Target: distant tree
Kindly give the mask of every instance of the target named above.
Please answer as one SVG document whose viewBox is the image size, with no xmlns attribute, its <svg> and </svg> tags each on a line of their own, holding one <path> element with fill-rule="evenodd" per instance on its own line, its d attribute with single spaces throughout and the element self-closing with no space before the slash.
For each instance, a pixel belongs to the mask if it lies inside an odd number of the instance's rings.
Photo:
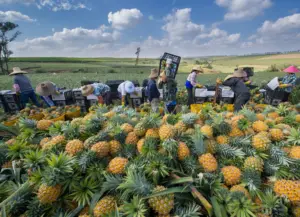
<svg viewBox="0 0 300 217">
<path fill-rule="evenodd" d="M 10 59 L 10 57 L 13 53 L 8 47 L 9 43 L 15 40 L 21 33 L 22 32 L 17 31 L 12 33 L 18 26 L 17 24 L 10 22 L 0 22 L 0 66 L 2 73 L 8 73 L 9 68 L 8 67 L 8 63 Z"/>
</svg>

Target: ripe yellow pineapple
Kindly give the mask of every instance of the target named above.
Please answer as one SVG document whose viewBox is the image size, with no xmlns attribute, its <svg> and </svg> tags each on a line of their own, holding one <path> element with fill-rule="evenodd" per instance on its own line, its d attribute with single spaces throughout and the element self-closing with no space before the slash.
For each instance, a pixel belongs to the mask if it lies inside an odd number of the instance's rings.
<svg viewBox="0 0 300 217">
<path fill-rule="evenodd" d="M 264 131 L 268 131 L 269 128 L 267 124 L 262 121 L 256 121 L 252 124 L 252 129 L 253 127 L 254 131 L 259 133 L 260 132 Z"/>
<path fill-rule="evenodd" d="M 117 153 L 121 148 L 121 144 L 116 140 L 113 140 L 109 142 L 110 148 L 110 154 L 113 155 Z"/>
<path fill-rule="evenodd" d="M 297 206 L 293 208 L 293 213 L 295 217 L 300 217 L 300 206 Z"/>
<path fill-rule="evenodd" d="M 44 138 L 40 141 L 40 145 L 42 148 L 44 144 L 48 143 L 51 139 L 50 137 L 46 137 Z"/>
<path fill-rule="evenodd" d="M 244 169 L 250 169 L 261 172 L 263 171 L 263 160 L 260 159 L 260 158 L 249 156 L 251 157 L 247 157 L 244 162 Z"/>
<path fill-rule="evenodd" d="M 71 125 L 75 127 L 76 126 L 78 126 L 82 124 L 82 122 L 83 118 L 75 118 L 71 121 Z"/>
<path fill-rule="evenodd" d="M 261 113 L 257 113 L 259 114 L 256 114 L 257 119 L 260 121 L 264 121 L 265 120 L 265 116 Z"/>
<path fill-rule="evenodd" d="M 261 134 L 258 134 L 252 137 L 252 147 L 258 150 L 262 151 L 266 151 L 269 147 L 270 142 L 269 138 Z"/>
<path fill-rule="evenodd" d="M 13 161 L 8 161 L 4 163 L 1 167 L 4 168 L 12 168 L 13 167 L 12 162 Z"/>
<path fill-rule="evenodd" d="M 134 130 L 133 126 L 128 123 L 123 123 L 125 124 L 121 125 L 121 129 L 126 133 L 128 134 L 129 133 L 133 131 Z"/>
<path fill-rule="evenodd" d="M 116 206 L 117 201 L 116 200 L 113 196 L 105 196 L 97 203 L 93 211 L 95 217 L 102 217 L 114 211 Z"/>
<path fill-rule="evenodd" d="M 187 126 L 181 121 L 178 121 L 174 126 L 176 131 L 179 132 L 185 132 L 187 130 Z"/>
<path fill-rule="evenodd" d="M 37 122 L 37 129 L 42 130 L 48 130 L 49 128 L 53 123 L 53 121 L 49 120 L 41 120 Z"/>
<path fill-rule="evenodd" d="M 275 119 L 274 120 L 279 117 L 279 114 L 276 112 L 271 112 L 267 114 L 267 117 L 271 119 Z"/>
<path fill-rule="evenodd" d="M 154 211 L 160 215 L 165 215 L 169 214 L 174 207 L 174 194 L 170 194 L 166 195 L 149 198 L 148 202 L 150 206 Z M 163 186 L 158 186 L 154 189 L 153 193 L 154 193 L 160 192 L 165 190 L 167 189 Z"/>
<path fill-rule="evenodd" d="M 247 198 L 251 199 L 251 197 L 247 189 L 241 185 L 235 185 L 231 187 L 230 192 L 242 192 Z"/>
<path fill-rule="evenodd" d="M 127 144 L 136 145 L 139 139 L 137 135 L 133 132 L 130 132 L 127 136 L 125 142 Z"/>
<path fill-rule="evenodd" d="M 274 191 L 277 195 L 281 196 L 285 196 L 292 202 L 299 202 L 300 200 L 300 183 L 299 181 L 295 181 L 280 179 L 282 180 L 279 180 L 275 181 L 274 186 Z"/>
<path fill-rule="evenodd" d="M 212 138 L 213 136 L 213 131 L 212 127 L 208 125 L 203 125 L 205 126 L 201 127 L 201 129 L 200 129 L 203 134 L 208 138 Z"/>
<path fill-rule="evenodd" d="M 160 138 L 159 135 L 159 130 L 157 129 L 148 129 L 146 133 L 146 137 L 145 135 L 146 138 L 152 137 L 150 138 L 155 138 L 159 139 Z"/>
<path fill-rule="evenodd" d="M 116 157 L 114 158 L 109 162 L 108 169 L 109 172 L 115 174 L 124 174 L 125 172 L 125 168 L 128 162 L 128 159 L 120 157 Z"/>
<path fill-rule="evenodd" d="M 282 123 L 284 119 L 284 117 L 279 117 L 275 119 L 275 123 L 278 124 Z"/>
<path fill-rule="evenodd" d="M 299 123 L 300 123 L 300 114 L 297 114 L 295 118 L 296 122 Z"/>
<path fill-rule="evenodd" d="M 173 138 L 175 135 L 175 131 L 173 126 L 172 125 L 164 124 L 166 125 L 162 125 L 159 130 L 159 135 L 161 140 L 164 140 Z"/>
<path fill-rule="evenodd" d="M 244 136 L 244 132 L 240 130 L 237 126 L 232 126 L 231 131 L 229 134 L 230 137 L 243 137 Z"/>
<path fill-rule="evenodd" d="M 244 129 L 244 134 L 247 136 L 256 134 L 255 133 L 255 131 L 251 128 L 249 128 L 245 130 Z"/>
<path fill-rule="evenodd" d="M 110 150 L 110 146 L 108 142 L 102 141 L 104 142 L 99 142 L 93 145 L 91 148 L 92 151 L 96 152 L 97 156 L 101 158 L 101 157 L 105 157 L 108 156 Z"/>
<path fill-rule="evenodd" d="M 209 153 L 205 154 L 204 154 L 200 156 L 199 156 L 198 160 L 200 164 L 204 169 L 205 172 L 213 172 L 217 170 L 218 165 L 217 161 L 213 155 Z"/>
<path fill-rule="evenodd" d="M 142 149 L 145 141 L 145 139 L 143 138 L 139 140 L 137 144 L 137 149 L 140 154 L 142 153 Z"/>
<path fill-rule="evenodd" d="M 284 135 L 282 131 L 282 130 L 274 128 L 275 129 L 272 129 L 269 131 L 271 136 L 271 140 L 274 141 L 280 141 L 284 139 Z"/>
<path fill-rule="evenodd" d="M 66 136 L 60 135 L 53 137 L 51 140 L 52 143 L 56 145 L 59 144 L 64 144 L 66 142 L 65 137 Z"/>
<path fill-rule="evenodd" d="M 60 185 L 52 186 L 48 186 L 44 184 L 43 184 L 39 187 L 38 191 L 37 196 L 40 202 L 40 203 L 44 204 L 48 204 L 52 203 L 56 201 L 60 195 L 62 189 Z"/>
<path fill-rule="evenodd" d="M 146 130 L 143 125 L 142 123 L 138 123 L 134 128 L 134 132 L 137 136 L 141 137 L 145 135 L 146 131 Z"/>
<path fill-rule="evenodd" d="M 295 146 L 291 148 L 289 154 L 290 157 L 294 159 L 300 159 L 300 146 Z"/>
<path fill-rule="evenodd" d="M 190 151 L 188 147 L 185 143 L 181 142 L 180 142 L 178 146 L 178 152 L 177 150 L 178 159 L 181 161 L 185 159 L 186 157 L 190 156 Z"/>
<path fill-rule="evenodd" d="M 73 140 L 68 142 L 65 148 L 65 152 L 71 156 L 74 156 L 80 152 L 84 150 L 84 145 L 82 141 L 78 140 Z"/>
<path fill-rule="evenodd" d="M 222 145 L 223 144 L 228 144 L 229 142 L 229 138 L 228 137 L 224 135 L 219 135 L 221 136 L 217 136 L 216 140 L 218 144 Z"/>
<path fill-rule="evenodd" d="M 113 117 L 113 115 L 114 117 L 116 113 L 112 111 L 110 111 L 106 113 L 102 116 L 109 118 L 109 119 Z"/>
<path fill-rule="evenodd" d="M 191 128 L 188 128 L 185 132 L 185 134 L 190 135 L 194 135 L 195 133 L 195 129 Z"/>
<path fill-rule="evenodd" d="M 227 186 L 231 186 L 234 185 L 239 184 L 241 180 L 241 176 L 242 174 L 240 169 L 234 166 L 226 166 L 222 168 L 221 171 L 224 177 L 225 183 Z"/>
</svg>

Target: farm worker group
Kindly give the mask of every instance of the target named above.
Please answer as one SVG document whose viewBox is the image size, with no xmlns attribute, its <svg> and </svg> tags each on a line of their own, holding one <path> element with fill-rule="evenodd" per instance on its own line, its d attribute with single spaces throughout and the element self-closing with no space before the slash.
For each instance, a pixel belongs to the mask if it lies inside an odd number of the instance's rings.
<svg viewBox="0 0 300 217">
<path fill-rule="evenodd" d="M 95 84 L 86 85 L 81 88 L 82 94 L 84 96 L 88 96 L 92 94 L 96 96 L 97 96 L 99 104 L 104 104 L 109 105 L 112 103 L 111 94 L 111 90 L 109 86 L 105 84 L 101 83 L 93 83 Z"/>
</svg>

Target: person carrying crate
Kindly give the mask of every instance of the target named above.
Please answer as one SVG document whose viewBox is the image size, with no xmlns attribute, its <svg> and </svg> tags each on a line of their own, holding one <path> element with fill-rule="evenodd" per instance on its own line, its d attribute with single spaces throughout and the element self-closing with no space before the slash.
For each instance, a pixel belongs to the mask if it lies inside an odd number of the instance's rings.
<svg viewBox="0 0 300 217">
<path fill-rule="evenodd" d="M 247 74 L 243 69 L 239 69 L 235 71 L 234 72 L 233 74 L 226 77 L 223 83 L 224 86 L 230 86 L 235 95 L 234 106 L 234 111 L 236 112 L 240 111 L 245 104 L 250 100 L 250 96 L 251 96 L 250 92 L 248 88 L 244 82 L 246 76 L 247 78 Z"/>
<path fill-rule="evenodd" d="M 185 84 L 188 94 L 188 104 L 186 105 L 191 106 L 189 105 L 194 104 L 194 98 L 193 91 L 194 87 L 199 87 L 199 88 L 203 87 L 203 86 L 197 83 L 197 75 L 201 73 L 203 73 L 203 69 L 199 66 L 194 66 L 196 67 L 193 67 L 191 72 L 188 76 Z"/>
<path fill-rule="evenodd" d="M 289 98 L 290 93 L 292 92 L 294 86 L 296 85 L 297 77 L 295 73 L 299 73 L 300 71 L 296 66 L 291 66 L 287 68 L 283 71 L 287 73 L 281 80 L 280 88 L 284 89 L 284 95 L 283 102 L 287 102 Z"/>
<path fill-rule="evenodd" d="M 148 99 L 151 104 L 152 111 L 154 112 L 158 112 L 159 107 L 159 103 L 160 93 L 157 87 L 156 80 L 158 79 L 159 75 L 158 70 L 156 69 L 152 69 L 150 74 L 148 83 L 147 88 L 147 93 Z"/>
<path fill-rule="evenodd" d="M 88 96 L 92 94 L 98 97 L 98 103 L 102 105 L 105 103 L 107 105 L 108 105 L 112 104 L 111 94 L 111 90 L 109 86 L 105 84 L 101 83 L 94 83 L 92 84 L 83 86 L 82 88 L 81 86 L 81 91 L 83 96 Z"/>
</svg>

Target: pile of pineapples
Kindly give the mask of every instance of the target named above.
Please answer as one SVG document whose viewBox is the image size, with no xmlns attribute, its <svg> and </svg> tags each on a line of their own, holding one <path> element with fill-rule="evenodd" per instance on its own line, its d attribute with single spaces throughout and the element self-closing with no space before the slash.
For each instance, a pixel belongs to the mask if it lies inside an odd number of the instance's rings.
<svg viewBox="0 0 300 217">
<path fill-rule="evenodd" d="M 6 130 L 11 136 L 0 145 L 0 200 L 1 216 L 22 217 L 60 216 L 101 217 L 107 216 L 142 217 L 195 217 L 199 216 L 234 217 L 300 217 L 300 115 L 295 107 L 288 105 L 281 105 L 277 108 L 267 107 L 262 111 L 252 106 L 236 114 L 231 112 L 216 112 L 213 107 L 207 106 L 197 114 L 191 113 L 184 107 L 179 115 L 167 114 L 163 116 L 144 112 L 140 113 L 132 109 L 117 107 L 111 109 L 104 107 L 95 107 L 90 113 L 83 117 L 64 122 L 53 122 L 49 120 L 34 121 L 22 118 L 18 124 L 18 128 L 1 127 L 2 131 Z"/>
</svg>

